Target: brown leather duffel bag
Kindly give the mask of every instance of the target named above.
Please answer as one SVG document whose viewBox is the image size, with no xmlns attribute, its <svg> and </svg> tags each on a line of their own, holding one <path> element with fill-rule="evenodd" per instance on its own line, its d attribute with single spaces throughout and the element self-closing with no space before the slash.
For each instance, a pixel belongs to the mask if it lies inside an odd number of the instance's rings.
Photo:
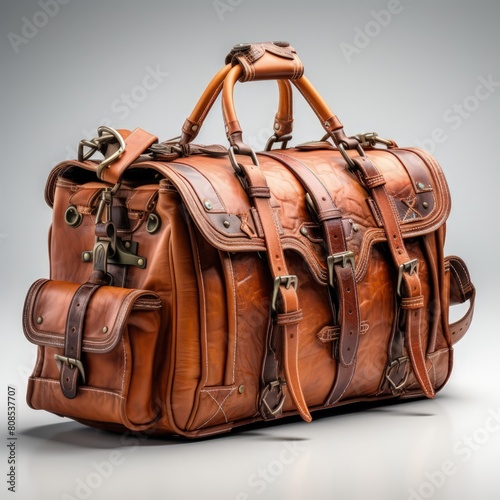
<svg viewBox="0 0 500 500">
<path fill-rule="evenodd" d="M 38 359 L 28 387 L 27 404 L 97 427 L 199 437 L 228 431 L 234 426 L 298 413 L 309 422 L 311 411 L 354 402 L 434 396 L 446 383 L 452 367 L 453 344 L 463 336 L 471 323 L 475 291 L 462 259 L 444 256 L 445 222 L 450 210 L 450 196 L 443 173 L 433 157 L 420 149 L 402 147 L 373 133 L 347 137 L 341 124 L 303 74 L 303 67 L 292 46 L 279 42 L 236 46 L 197 104 L 177 140 L 158 143 L 156 137 L 138 128 L 132 132 L 100 126 L 96 139 L 81 141 L 78 159 L 57 165 L 48 178 L 45 197 L 54 214 L 50 234 L 50 279 L 39 280 L 29 289 L 23 317 L 24 333 L 38 348 Z M 257 154 L 245 144 L 233 104 L 233 89 L 237 81 L 277 79 L 280 95 L 275 131 L 264 152 Z M 327 134 L 322 140 L 286 148 L 292 129 L 291 82 L 301 92 L 318 117 Z M 220 90 L 230 148 L 191 144 Z M 449 306 L 470 300 L 470 307 L 462 320 L 449 325 Z M 103 162 L 90 159 L 97 150 L 105 156 Z"/>
</svg>

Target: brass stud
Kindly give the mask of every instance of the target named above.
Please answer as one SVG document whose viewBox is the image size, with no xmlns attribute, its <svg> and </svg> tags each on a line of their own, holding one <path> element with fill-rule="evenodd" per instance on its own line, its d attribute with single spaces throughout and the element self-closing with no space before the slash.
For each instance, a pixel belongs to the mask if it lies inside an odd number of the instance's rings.
<svg viewBox="0 0 500 500">
<path fill-rule="evenodd" d="M 137 265 L 141 267 L 144 265 L 144 259 L 141 258 L 137 260 Z"/>
<path fill-rule="evenodd" d="M 192 125 L 191 129 L 194 133 L 195 132 L 198 130 L 198 125 L 194 124 L 195 125 Z"/>
<path fill-rule="evenodd" d="M 308 234 L 308 229 L 306 227 L 302 227 L 300 230 L 300 232 L 303 236 L 307 237 L 309 233 Z"/>
<path fill-rule="evenodd" d="M 88 252 L 84 252 L 82 258 L 83 256 L 83 260 L 87 262 L 91 260 L 91 254 Z"/>
<path fill-rule="evenodd" d="M 239 386 L 238 389 L 239 394 L 243 394 L 244 390 L 245 390 L 245 386 L 243 384 Z"/>
<path fill-rule="evenodd" d="M 420 189 L 424 189 L 425 187 L 425 186 L 422 182 L 418 182 L 417 185 L 418 188 Z"/>
<path fill-rule="evenodd" d="M 125 241 L 124 243 L 124 247 L 127 249 L 128 249 L 132 246 L 131 245 L 130 241 Z"/>
<path fill-rule="evenodd" d="M 102 329 L 102 333 L 104 334 L 108 333 L 108 327 L 106 326 L 105 325 Z"/>
<path fill-rule="evenodd" d="M 211 210 L 213 207 L 212 203 L 208 200 L 207 199 L 204 203 L 204 205 L 207 210 Z"/>
<path fill-rule="evenodd" d="M 354 232 L 358 232 L 359 229 L 357 224 L 353 223 L 352 226 L 352 228 Z"/>
<path fill-rule="evenodd" d="M 38 323 L 39 325 L 43 323 L 43 317 L 41 316 L 39 316 L 36 321 L 37 321 L 37 325 Z"/>
<path fill-rule="evenodd" d="M 223 224 L 225 228 L 229 228 L 230 226 L 230 222 L 226 220 L 224 220 Z"/>
<path fill-rule="evenodd" d="M 428 202 L 423 202 L 422 205 L 424 209 L 427 209 L 429 206 Z"/>
</svg>

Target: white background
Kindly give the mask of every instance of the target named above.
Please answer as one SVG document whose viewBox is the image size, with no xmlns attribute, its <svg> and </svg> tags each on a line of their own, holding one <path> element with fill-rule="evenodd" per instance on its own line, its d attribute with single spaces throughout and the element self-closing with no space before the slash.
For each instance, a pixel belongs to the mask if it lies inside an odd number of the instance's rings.
<svg viewBox="0 0 500 500">
<path fill-rule="evenodd" d="M 0 15 L 2 182 L 0 232 L 1 291 L 0 414 L 0 428 L 5 444 L 7 386 L 17 387 L 18 459 L 16 498 L 23 499 L 168 499 L 370 499 L 391 500 L 427 498 L 492 500 L 500 498 L 500 408 L 497 311 L 498 289 L 498 146 L 500 99 L 499 30 L 500 3 L 493 1 L 412 0 L 340 1 L 229 0 L 213 1 L 64 1 L 43 11 L 44 1 L 2 1 Z M 46 413 L 31 411 L 25 404 L 26 381 L 33 366 L 34 350 L 21 333 L 21 311 L 26 292 L 33 280 L 48 276 L 47 232 L 52 216 L 42 197 L 46 177 L 56 163 L 73 155 L 79 141 L 105 122 L 117 128 L 141 127 L 164 139 L 175 136 L 209 80 L 222 65 L 225 55 L 236 42 L 288 39 L 297 50 L 312 81 L 343 122 L 349 135 L 373 129 L 403 145 L 420 145 L 433 152 L 444 169 L 452 193 L 453 209 L 448 226 L 447 252 L 461 255 L 469 265 L 478 293 L 475 321 L 468 335 L 456 347 L 455 370 L 447 386 L 436 399 L 374 408 L 364 412 L 340 410 L 317 415 L 311 425 L 295 420 L 196 442 L 153 438 L 141 441 L 96 431 Z M 236 89 L 237 106 L 248 143 L 261 148 L 269 134 L 276 103 L 275 84 L 260 82 Z M 319 138 L 323 130 L 300 99 L 295 99 L 295 142 Z M 226 142 L 218 103 L 199 137 L 199 142 Z M 15 498 L 6 488 L 7 447 L 0 445 L 0 498 Z M 150 70 L 156 70 L 159 85 L 145 93 L 136 89 Z M 140 97 L 125 106 L 124 93 Z M 493 82 L 478 91 L 483 79 Z"/>
</svg>

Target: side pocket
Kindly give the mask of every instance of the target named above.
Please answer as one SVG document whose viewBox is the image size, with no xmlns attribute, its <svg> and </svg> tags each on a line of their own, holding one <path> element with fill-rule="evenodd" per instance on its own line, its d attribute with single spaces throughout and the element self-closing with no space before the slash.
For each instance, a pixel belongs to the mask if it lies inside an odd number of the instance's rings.
<svg viewBox="0 0 500 500">
<path fill-rule="evenodd" d="M 105 286 L 99 288 L 92 297 L 85 313 L 81 360 L 86 381 L 80 384 L 75 399 L 67 399 L 61 391 L 58 366 L 54 356 L 64 354 L 66 322 L 71 302 L 80 285 L 61 281 L 40 280 L 33 284 L 27 296 L 23 313 L 23 324 L 24 332 L 29 341 L 39 346 L 37 363 L 28 385 L 27 403 L 33 408 L 40 409 L 97 425 L 120 424 L 132 430 L 144 430 L 152 426 L 159 416 L 159 407 L 154 400 L 155 362 L 155 353 L 161 325 L 161 299 L 155 294 L 148 291 Z"/>
</svg>

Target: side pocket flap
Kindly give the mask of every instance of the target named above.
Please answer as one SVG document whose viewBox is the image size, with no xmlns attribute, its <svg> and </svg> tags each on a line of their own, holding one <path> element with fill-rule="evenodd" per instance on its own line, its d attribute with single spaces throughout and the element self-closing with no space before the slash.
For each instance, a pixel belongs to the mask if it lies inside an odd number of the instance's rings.
<svg viewBox="0 0 500 500">
<path fill-rule="evenodd" d="M 111 351 L 118 343 L 125 327 L 129 316 L 132 310 L 151 310 L 160 309 L 162 305 L 160 298 L 155 294 L 148 291 L 107 286 L 103 286 L 98 289 L 91 299 L 86 313 L 83 340 L 83 352 L 105 353 Z M 30 342 L 37 345 L 64 348 L 65 332 L 69 308 L 74 295 L 80 284 L 42 279 L 34 283 L 28 292 L 23 311 L 23 327 L 25 335 Z"/>
</svg>

